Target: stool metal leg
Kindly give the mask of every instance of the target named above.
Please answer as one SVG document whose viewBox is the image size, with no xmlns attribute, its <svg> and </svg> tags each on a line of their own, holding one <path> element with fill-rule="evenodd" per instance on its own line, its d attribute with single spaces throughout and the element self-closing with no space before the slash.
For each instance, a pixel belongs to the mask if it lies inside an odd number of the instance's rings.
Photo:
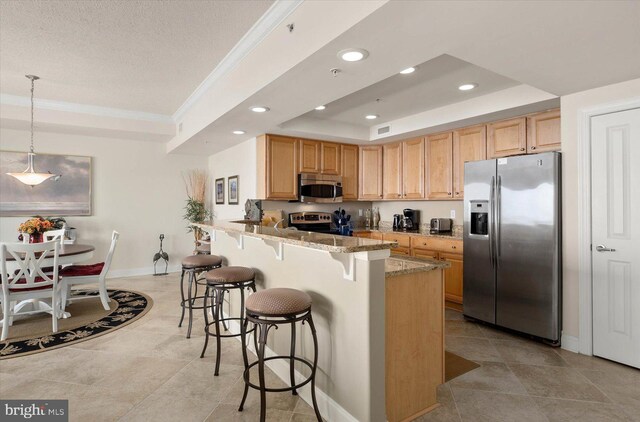
<svg viewBox="0 0 640 422">
<path fill-rule="evenodd" d="M 195 282 L 195 270 L 189 272 L 188 289 L 188 293 L 189 315 L 189 321 L 187 333 L 187 338 L 190 338 L 191 331 L 192 327 L 193 317 L 193 302 L 194 300 L 192 294 L 192 287 Z"/>
<path fill-rule="evenodd" d="M 260 422 L 266 422 L 266 386 L 265 379 L 264 356 L 266 345 L 266 339 L 268 331 L 268 327 L 264 324 L 260 324 L 260 337 L 258 343 L 259 347 L 257 351 L 258 355 L 258 359 L 260 395 Z"/>
<path fill-rule="evenodd" d="M 181 272 L 180 284 L 181 302 L 182 311 L 181 314 L 181 318 L 178 327 L 181 327 L 184 319 L 185 313 L 185 307 L 184 286 L 184 276 L 185 272 L 184 267 Z"/>
<path fill-rule="evenodd" d="M 208 329 L 209 324 L 208 311 L 207 307 L 208 299 L 211 293 L 211 289 L 207 286 L 205 293 L 203 306 L 205 329 L 204 327 L 205 335 L 205 342 L 201 354 L 200 358 L 203 358 L 208 345 L 209 338 Z M 213 305 L 213 299 L 211 299 L 212 303 Z"/>
<path fill-rule="evenodd" d="M 296 328 L 295 321 L 291 323 L 291 333 L 290 356 L 290 380 L 292 389 L 292 395 L 299 395 L 294 387 L 295 386 L 294 367 L 295 359 L 294 361 L 295 354 L 296 332 Z"/>
<path fill-rule="evenodd" d="M 246 341 L 246 335 L 249 321 L 245 318 L 241 326 L 241 337 L 243 345 L 242 350 L 243 355 L 243 359 L 245 371 L 247 370 L 249 365 L 247 352 Z M 248 394 L 249 386 L 249 373 L 247 373 L 247 378 L 245 381 L 243 397 L 239 406 L 238 411 L 242 411 L 245 402 Z M 253 336 L 255 341 L 257 329 L 254 324 L 254 331 Z M 257 353 L 257 347 L 256 350 Z"/>
<path fill-rule="evenodd" d="M 216 336 L 216 364 L 215 369 L 214 376 L 219 376 L 219 370 L 221 354 L 221 348 L 220 325 L 220 313 L 221 301 L 220 303 L 221 293 L 218 288 L 214 288 L 214 300 L 216 304 L 214 311 L 214 321 Z"/>
<path fill-rule="evenodd" d="M 315 380 L 317 367 L 318 355 L 318 347 L 317 336 L 315 326 L 310 312 L 307 320 L 312 333 L 313 340 L 314 346 L 314 356 L 312 372 L 311 377 L 311 389 L 312 401 L 315 414 L 318 422 L 322 422 L 322 418 L 319 411 L 316 398 L 315 385 Z"/>
</svg>

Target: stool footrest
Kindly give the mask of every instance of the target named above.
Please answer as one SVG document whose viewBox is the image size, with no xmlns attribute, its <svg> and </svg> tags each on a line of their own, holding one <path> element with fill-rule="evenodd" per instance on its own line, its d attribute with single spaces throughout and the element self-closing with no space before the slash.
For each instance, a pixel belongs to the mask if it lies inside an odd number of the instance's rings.
<svg viewBox="0 0 640 422">
<path fill-rule="evenodd" d="M 211 336 L 216 337 L 218 336 L 215 332 L 212 332 L 208 329 L 217 322 L 214 320 L 205 325 L 205 333 Z M 229 317 L 225 318 L 221 318 L 218 322 L 223 324 L 229 321 L 242 321 L 242 319 L 238 317 Z M 219 337 L 223 338 L 230 337 L 238 337 L 242 335 L 242 333 L 235 334 L 220 334 Z M 256 327 L 254 327 L 246 331 L 246 334 L 254 333 Z"/>
<path fill-rule="evenodd" d="M 314 375 L 311 375 L 303 381 L 293 386 L 288 387 L 274 388 L 269 388 L 265 386 L 263 389 L 267 392 L 280 392 L 291 391 L 296 390 L 312 381 Z M 251 368 L 259 364 L 259 360 L 250 364 L 244 371 L 243 376 L 245 383 L 249 386 L 257 390 L 262 388 L 258 385 L 254 384 L 249 381 L 249 373 Z M 313 364 L 305 359 L 298 357 L 293 357 L 294 361 L 300 362 L 304 364 L 313 372 Z M 293 358 L 289 356 L 273 356 L 262 359 L 265 363 L 270 360 L 281 359 L 290 361 Z"/>
</svg>

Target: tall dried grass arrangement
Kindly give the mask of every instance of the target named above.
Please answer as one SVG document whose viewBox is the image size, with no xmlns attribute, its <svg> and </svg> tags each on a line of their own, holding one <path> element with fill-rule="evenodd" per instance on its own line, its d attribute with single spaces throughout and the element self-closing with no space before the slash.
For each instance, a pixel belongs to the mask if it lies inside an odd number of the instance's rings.
<svg viewBox="0 0 640 422">
<path fill-rule="evenodd" d="M 208 181 L 208 173 L 204 170 L 198 169 L 194 169 L 183 173 L 183 178 L 187 194 L 189 198 L 204 204 L 206 196 Z"/>
</svg>

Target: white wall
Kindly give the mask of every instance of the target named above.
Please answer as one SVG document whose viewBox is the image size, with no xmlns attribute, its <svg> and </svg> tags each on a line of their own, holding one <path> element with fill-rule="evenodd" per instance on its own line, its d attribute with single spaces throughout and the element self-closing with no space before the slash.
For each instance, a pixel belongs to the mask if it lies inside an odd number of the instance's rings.
<svg viewBox="0 0 640 422">
<path fill-rule="evenodd" d="M 640 79 L 635 79 L 626 82 L 615 84 L 562 97 L 561 99 L 563 172 L 563 334 L 579 338 L 579 304 L 578 233 L 578 149 L 578 133 L 579 129 L 578 115 L 581 110 L 612 104 L 640 97 Z"/>
<path fill-rule="evenodd" d="M 230 148 L 210 156 L 208 160 L 209 172 L 211 176 L 212 208 L 214 212 L 214 218 L 219 219 L 241 219 L 244 215 L 244 204 L 246 200 L 256 198 L 257 194 L 257 173 L 256 166 L 257 152 L 256 150 L 257 142 L 256 138 L 252 138 Z M 238 205 L 228 205 L 228 176 L 239 176 L 238 187 L 238 192 L 239 198 Z M 219 178 L 225 178 L 225 204 L 221 205 L 215 205 L 215 180 Z"/>
<path fill-rule="evenodd" d="M 96 245 L 95 261 L 103 260 L 106 255 L 112 230 L 118 230 L 121 235 L 112 266 L 111 276 L 152 273 L 152 256 L 159 248 L 159 233 L 165 233 L 164 250 L 170 254 L 170 263 L 174 268 L 180 264 L 182 258 L 193 250 L 192 235 L 186 233 L 186 224 L 182 218 L 186 195 L 181 172 L 188 169 L 199 168 L 206 169 L 207 163 L 206 157 L 166 154 L 166 145 L 161 143 L 96 137 L 56 133 L 37 132 L 35 142 L 36 152 L 91 156 L 93 173 L 92 187 L 93 215 L 84 217 L 67 217 L 68 224 L 78 229 L 79 243 L 87 242 Z M 28 148 L 29 132 L 1 128 L 0 133 L 0 150 L 24 151 Z M 0 217 L 0 241 L 13 241 L 17 239 L 17 225 L 29 217 Z"/>
</svg>

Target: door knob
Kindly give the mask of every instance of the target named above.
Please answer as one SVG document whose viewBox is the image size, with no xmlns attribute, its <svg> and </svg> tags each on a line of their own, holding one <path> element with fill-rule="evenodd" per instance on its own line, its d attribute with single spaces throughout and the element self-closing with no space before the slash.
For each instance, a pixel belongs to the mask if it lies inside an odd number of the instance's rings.
<svg viewBox="0 0 640 422">
<path fill-rule="evenodd" d="M 613 252 L 617 250 L 613 248 L 607 248 L 606 246 L 602 245 L 597 245 L 596 247 L 596 251 L 601 252 Z"/>
</svg>

